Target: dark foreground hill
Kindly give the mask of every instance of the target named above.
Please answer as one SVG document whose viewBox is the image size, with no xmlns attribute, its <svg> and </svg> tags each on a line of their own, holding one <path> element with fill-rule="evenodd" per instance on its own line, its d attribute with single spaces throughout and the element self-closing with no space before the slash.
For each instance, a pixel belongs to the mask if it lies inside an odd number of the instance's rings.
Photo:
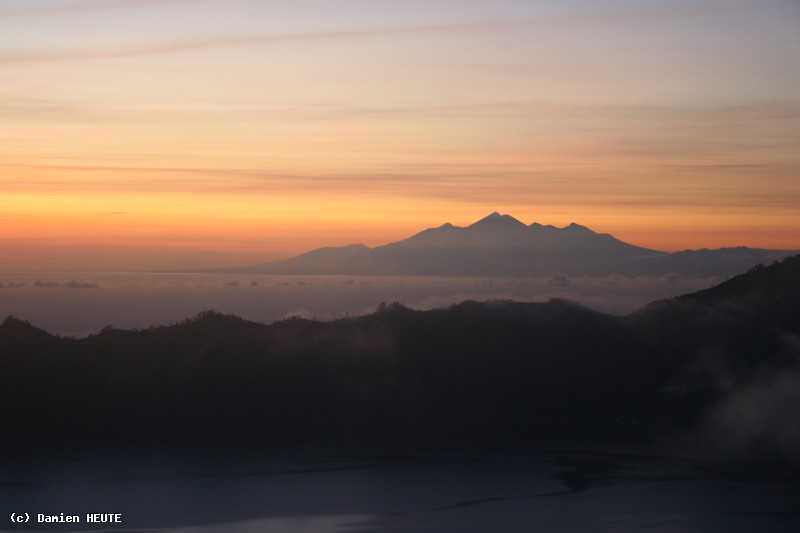
<svg viewBox="0 0 800 533">
<path fill-rule="evenodd" d="M 659 445 L 668 439 L 718 453 L 794 460 L 800 436 L 800 256 L 757 269 L 707 291 L 655 303 L 628 317 L 611 317 L 559 299 L 545 303 L 465 302 L 443 310 L 415 311 L 397 304 L 383 305 L 372 315 L 322 322 L 293 318 L 266 326 L 210 311 L 176 325 L 131 332 L 109 328 L 86 339 L 58 338 L 10 316 L 0 327 L 2 438 L 7 444 L 127 442 L 151 443 L 358 444 L 480 446 L 544 444 L 563 441 L 585 444 L 623 441 Z"/>
</svg>

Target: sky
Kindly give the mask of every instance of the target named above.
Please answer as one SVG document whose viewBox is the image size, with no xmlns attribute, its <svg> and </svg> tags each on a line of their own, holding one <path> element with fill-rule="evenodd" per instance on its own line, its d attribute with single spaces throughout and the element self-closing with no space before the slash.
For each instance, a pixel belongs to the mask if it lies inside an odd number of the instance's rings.
<svg viewBox="0 0 800 533">
<path fill-rule="evenodd" d="M 496 210 L 526 222 L 566 226 L 572 221 L 641 246 L 665 251 L 731 245 L 800 250 L 800 0 L 293 0 L 1 0 L 0 5 L 0 271 L 114 270 L 232 266 L 291 256 L 321 246 L 380 245 L 447 222 L 465 226 Z"/>
</svg>

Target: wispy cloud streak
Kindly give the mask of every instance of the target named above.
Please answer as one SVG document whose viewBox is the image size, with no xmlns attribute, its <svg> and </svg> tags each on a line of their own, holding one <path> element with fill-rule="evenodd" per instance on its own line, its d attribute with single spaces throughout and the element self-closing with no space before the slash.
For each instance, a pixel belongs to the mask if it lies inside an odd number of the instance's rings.
<svg viewBox="0 0 800 533">
<path fill-rule="evenodd" d="M 324 194 L 329 198 L 354 194 L 447 200 L 479 204 L 534 203 L 540 205 L 559 205 L 572 202 L 620 207 L 736 208 L 746 211 L 767 205 L 775 212 L 788 209 L 793 212 L 797 203 L 797 190 L 792 182 L 776 189 L 760 191 L 751 184 L 715 183 L 697 182 L 693 179 L 681 179 L 672 172 L 666 173 L 673 179 L 641 182 L 634 187 L 628 179 L 609 179 L 527 170 L 521 175 L 515 170 L 504 172 L 495 167 L 492 171 L 492 180 L 486 181 L 487 172 L 479 165 L 468 165 L 444 170 L 424 167 L 409 169 L 398 168 L 393 172 L 352 174 L 334 173 L 327 174 L 279 173 L 256 169 L 184 167 L 133 167 L 111 166 L 0 164 L 0 169 L 24 169 L 59 173 L 60 178 L 44 176 L 19 180 L 6 179 L 2 181 L 6 190 L 36 193 L 41 190 L 67 192 L 147 193 L 151 192 L 184 194 L 188 190 L 201 194 L 262 194 L 296 196 L 302 194 Z M 84 173 L 83 179 L 63 181 L 63 173 Z M 571 184 L 567 192 L 563 189 L 566 182 Z"/>
<path fill-rule="evenodd" d="M 39 6 L 31 6 L 12 8 L 0 8 L 0 19 L 6 18 L 46 16 L 88 12 L 155 7 L 174 4 L 189 4 L 213 1 L 214 0 L 118 0 L 114 1 L 87 1 L 61 5 Z"/>
<path fill-rule="evenodd" d="M 0 55 L 0 64 L 44 63 L 122 58 L 181 53 L 207 49 L 287 42 L 325 41 L 364 38 L 393 35 L 433 33 L 459 31 L 487 31 L 531 27 L 554 28 L 576 24 L 625 22 L 630 20 L 673 17 L 697 16 L 795 6 L 793 1 L 779 1 L 721 6 L 699 6 L 682 9 L 596 13 L 527 19 L 468 22 L 441 24 L 331 30 L 289 34 L 277 34 L 242 36 L 205 37 L 150 45 L 84 50 L 4 53 Z M 129 4 L 156 4 L 147 0 L 130 0 Z M 105 5 L 105 3 L 93 2 L 84 4 L 84 9 L 91 5 Z M 177 2 L 195 0 L 172 0 Z"/>
</svg>

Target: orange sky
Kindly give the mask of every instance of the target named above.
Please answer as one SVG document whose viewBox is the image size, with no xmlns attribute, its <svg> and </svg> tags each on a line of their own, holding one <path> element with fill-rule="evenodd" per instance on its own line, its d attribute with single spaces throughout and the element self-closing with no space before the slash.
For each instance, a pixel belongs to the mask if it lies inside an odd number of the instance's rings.
<svg viewBox="0 0 800 533">
<path fill-rule="evenodd" d="M 403 2 L 343 0 L 335 6 L 318 0 L 302 0 L 288 6 L 250 0 L 191 0 L 167 2 L 44 0 L 33 9 L 28 2 L 10 0 L 0 13 L 0 270 L 100 270 L 229 266 L 285 257 L 324 245 L 385 244 L 446 222 L 465 226 L 496 210 L 524 221 L 564 226 L 574 221 L 634 244 L 664 250 L 741 245 L 800 250 L 800 5 L 792 2 L 674 1 L 590 1 Z"/>
</svg>

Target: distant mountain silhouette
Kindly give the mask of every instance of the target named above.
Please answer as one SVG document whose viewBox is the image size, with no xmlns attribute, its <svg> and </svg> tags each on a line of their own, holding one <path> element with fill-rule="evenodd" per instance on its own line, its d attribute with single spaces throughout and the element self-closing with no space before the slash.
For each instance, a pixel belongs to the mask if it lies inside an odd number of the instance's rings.
<svg viewBox="0 0 800 533">
<path fill-rule="evenodd" d="M 800 261 L 799 255 L 747 273 L 708 290 L 652 304 L 627 317 L 609 316 L 560 299 L 544 303 L 464 302 L 443 310 L 415 311 L 398 304 L 382 304 L 373 315 L 322 322 L 293 318 L 265 325 L 210 311 L 179 324 L 136 331 L 109 328 L 84 339 L 58 338 L 10 316 L 0 326 L 0 375 L 5 377 L 0 397 L 3 413 L 0 435 L 6 445 L 117 442 L 193 442 L 275 444 L 360 444 L 477 446 L 542 444 L 552 442 L 604 443 L 622 441 L 660 445 L 669 437 L 711 453 L 800 464 L 797 415 L 800 404 Z"/>
<path fill-rule="evenodd" d="M 528 226 L 511 216 L 495 212 L 467 227 L 458 227 L 448 223 L 438 227 L 425 230 L 405 240 L 371 248 L 361 244 L 317 249 L 291 259 L 237 268 L 217 269 L 229 273 L 309 275 L 409 275 L 523 277 L 547 276 L 558 273 L 573 275 L 655 275 L 676 274 L 689 277 L 731 276 L 757 264 L 783 258 L 791 253 L 787 251 L 740 248 L 665 253 L 628 244 L 608 234 L 600 234 L 574 223 L 562 228 L 535 223 Z"/>
</svg>

